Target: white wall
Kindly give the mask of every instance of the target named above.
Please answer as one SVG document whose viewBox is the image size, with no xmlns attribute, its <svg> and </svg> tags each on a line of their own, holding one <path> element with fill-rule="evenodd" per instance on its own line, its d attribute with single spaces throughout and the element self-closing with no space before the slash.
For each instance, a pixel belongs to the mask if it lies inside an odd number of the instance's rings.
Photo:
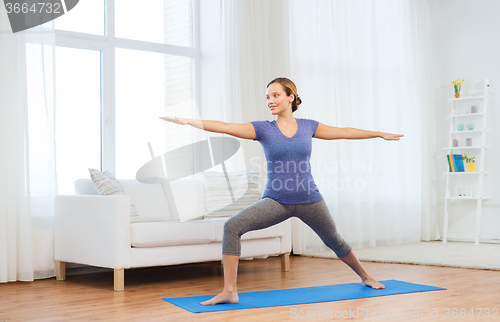
<svg viewBox="0 0 500 322">
<path fill-rule="evenodd" d="M 434 59 L 433 74 L 434 103 L 435 103 L 437 149 L 436 154 L 436 173 L 440 221 L 442 222 L 444 211 L 444 200 L 446 179 L 443 172 L 447 171 L 446 151 L 441 148 L 448 146 L 449 120 L 445 117 L 450 114 L 451 104 L 448 100 L 453 94 L 451 81 L 458 78 L 466 79 L 461 92 L 466 93 L 478 85 L 484 78 L 489 77 L 492 90 L 489 97 L 488 137 L 486 146 L 490 147 L 485 156 L 485 171 L 492 173 L 485 177 L 485 193 L 492 198 L 483 205 L 481 229 L 481 238 L 490 239 L 500 239 L 500 184 L 500 144 L 500 128 L 498 124 L 500 120 L 500 19 L 500 0 L 433 0 L 428 2 L 431 18 L 431 30 L 433 34 L 433 55 Z M 454 201 L 450 210 L 450 220 L 449 233 L 459 239 L 473 235 L 475 226 L 475 201 Z"/>
</svg>

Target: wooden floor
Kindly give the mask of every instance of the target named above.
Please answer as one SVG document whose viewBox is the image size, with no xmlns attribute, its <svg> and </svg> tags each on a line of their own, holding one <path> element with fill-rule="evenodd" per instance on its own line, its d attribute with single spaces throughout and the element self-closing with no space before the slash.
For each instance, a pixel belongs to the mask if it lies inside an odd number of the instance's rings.
<svg viewBox="0 0 500 322">
<path fill-rule="evenodd" d="M 342 301 L 255 309 L 193 314 L 166 302 L 161 298 L 215 294 L 223 288 L 222 265 L 218 262 L 129 270 L 125 270 L 125 292 L 113 292 L 113 271 L 75 276 L 68 276 L 65 282 L 57 282 L 55 278 L 30 282 L 0 284 L 0 321 L 83 321 L 94 320 L 113 321 L 256 321 L 317 320 L 335 320 L 342 315 L 350 315 L 351 320 L 376 321 L 386 320 L 389 312 L 394 320 L 440 321 L 449 320 L 472 321 L 490 321 L 500 319 L 498 287 L 500 283 L 500 272 L 494 271 L 412 265 L 390 264 L 363 262 L 365 269 L 377 280 L 397 279 L 409 282 L 444 287 L 448 290 Z M 240 261 L 238 288 L 239 292 L 304 287 L 359 282 L 357 276 L 344 264 L 338 260 L 291 256 L 291 272 L 282 272 L 279 257 L 249 261 Z M 460 309 L 463 314 L 476 314 L 474 319 L 470 316 L 460 318 Z M 487 308 L 491 317 L 486 318 Z M 446 319 L 448 307 L 450 318 Z M 479 308 L 484 308 L 479 317 Z M 457 309 L 454 318 L 452 309 Z M 429 310 L 434 313 L 429 317 Z"/>
</svg>

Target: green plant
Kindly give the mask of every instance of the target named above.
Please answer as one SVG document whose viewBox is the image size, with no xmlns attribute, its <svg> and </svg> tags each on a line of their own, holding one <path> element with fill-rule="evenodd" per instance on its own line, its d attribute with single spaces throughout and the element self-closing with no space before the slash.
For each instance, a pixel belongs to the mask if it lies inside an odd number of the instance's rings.
<svg viewBox="0 0 500 322">
<path fill-rule="evenodd" d="M 466 163 L 475 163 L 475 157 L 469 158 L 468 158 L 466 154 L 464 154 L 461 160 L 462 161 L 464 161 L 465 159 Z"/>
<path fill-rule="evenodd" d="M 461 89 L 461 86 L 464 81 L 464 80 L 463 78 L 461 82 L 460 79 L 458 79 L 453 81 L 452 82 L 452 83 L 454 87 L 454 91 L 456 94 L 460 93 Z"/>
</svg>

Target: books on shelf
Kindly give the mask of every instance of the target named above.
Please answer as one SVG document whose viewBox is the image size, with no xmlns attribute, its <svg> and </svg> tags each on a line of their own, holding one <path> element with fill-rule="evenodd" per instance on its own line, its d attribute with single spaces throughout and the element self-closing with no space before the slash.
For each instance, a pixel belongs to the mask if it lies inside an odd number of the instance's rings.
<svg viewBox="0 0 500 322">
<path fill-rule="evenodd" d="M 464 161 L 462 161 L 463 154 L 448 154 L 447 157 L 449 168 L 449 172 L 465 172 Z"/>
</svg>

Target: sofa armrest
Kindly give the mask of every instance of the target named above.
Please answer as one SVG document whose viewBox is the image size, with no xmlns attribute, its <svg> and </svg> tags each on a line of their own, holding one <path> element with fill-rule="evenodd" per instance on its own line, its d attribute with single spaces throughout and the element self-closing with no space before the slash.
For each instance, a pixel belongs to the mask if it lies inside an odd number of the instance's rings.
<svg viewBox="0 0 500 322">
<path fill-rule="evenodd" d="M 130 268 L 130 254 L 131 250 L 130 235 L 130 197 L 125 195 L 104 196 L 84 195 L 60 195 L 55 197 L 55 260 L 116 269 Z"/>
</svg>

